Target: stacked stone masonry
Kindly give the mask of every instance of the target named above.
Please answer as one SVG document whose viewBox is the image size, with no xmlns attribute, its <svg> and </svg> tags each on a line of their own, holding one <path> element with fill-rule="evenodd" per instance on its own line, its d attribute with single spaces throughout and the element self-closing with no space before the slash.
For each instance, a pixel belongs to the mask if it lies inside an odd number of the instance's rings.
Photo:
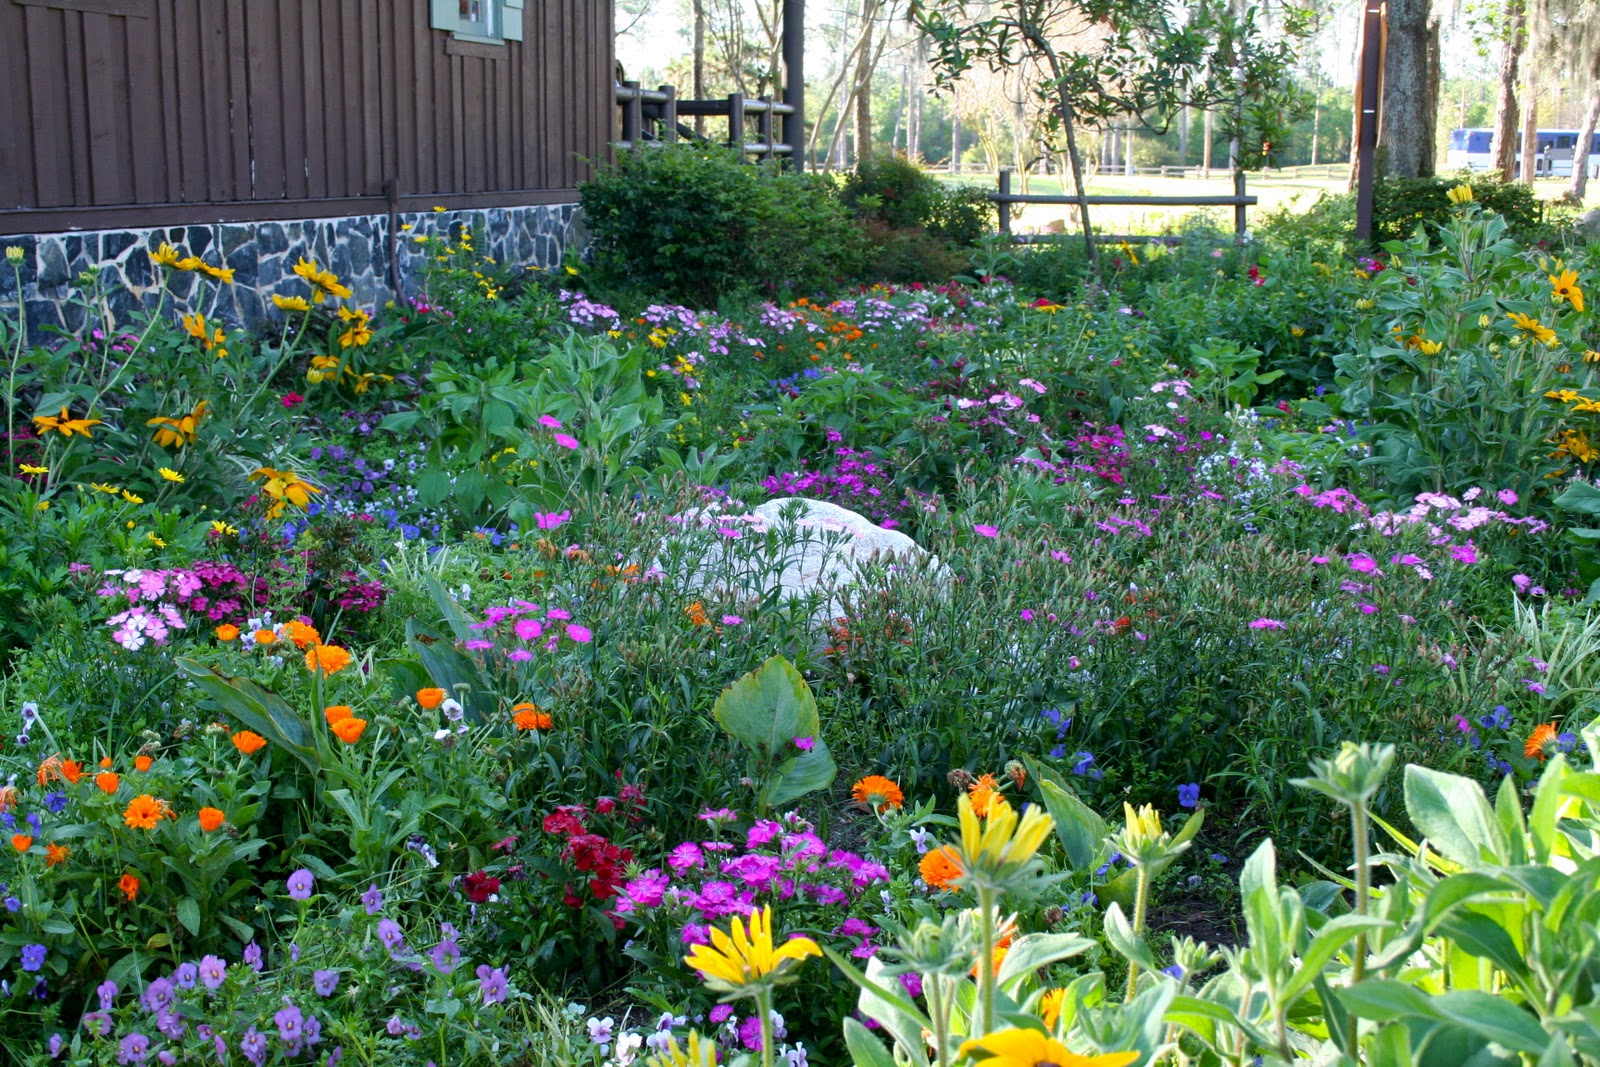
<svg viewBox="0 0 1600 1067">
<path fill-rule="evenodd" d="M 584 243 L 577 204 L 566 204 L 398 214 L 397 254 L 401 292 L 397 294 L 391 281 L 388 214 L 282 222 L 218 223 L 131 230 L 78 232 L 0 237 L 0 246 L 22 247 L 21 293 L 31 337 L 48 341 L 50 326 L 78 332 L 86 321 L 84 276 L 91 271 L 115 322 L 123 322 L 141 306 L 152 310 L 158 306 L 162 281 L 171 286 L 166 307 L 175 311 L 201 311 L 232 326 L 255 328 L 275 318 L 271 295 L 305 296 L 308 287 L 292 270 L 302 256 L 334 271 L 354 292 L 351 304 L 379 314 L 388 301 L 419 296 L 437 237 L 453 238 L 466 229 L 476 235 L 475 250 L 501 264 L 551 268 L 560 263 L 567 247 Z M 195 274 L 162 271 L 148 257 L 163 243 L 234 271 L 234 286 L 201 285 Z M 6 263 L 0 265 L 0 304 L 13 317 L 18 297 L 16 272 Z M 206 293 L 204 308 L 190 304 L 199 292 Z"/>
</svg>

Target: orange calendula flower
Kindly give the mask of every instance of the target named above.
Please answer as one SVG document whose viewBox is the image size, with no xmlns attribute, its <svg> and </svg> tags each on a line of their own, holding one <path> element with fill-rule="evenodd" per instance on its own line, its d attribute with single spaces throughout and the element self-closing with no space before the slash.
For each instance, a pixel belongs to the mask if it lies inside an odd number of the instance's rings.
<svg viewBox="0 0 1600 1067">
<path fill-rule="evenodd" d="M 239 638 L 240 632 L 239 628 L 232 624 L 221 624 L 215 630 L 215 635 L 219 641 L 226 643 L 231 642 Z"/>
<path fill-rule="evenodd" d="M 354 717 L 347 717 L 332 724 L 331 730 L 341 741 L 347 744 L 354 744 L 362 735 L 367 724 L 366 720 Z"/>
<path fill-rule="evenodd" d="M 693 626 L 701 627 L 709 625 L 709 620 L 700 601 L 694 601 L 683 610 Z"/>
<path fill-rule="evenodd" d="M 21 834 L 14 834 L 11 839 L 12 847 L 19 853 L 25 853 L 32 846 L 34 838 L 32 836 Z"/>
<path fill-rule="evenodd" d="M 53 754 L 42 760 L 37 769 L 36 778 L 39 785 L 44 786 L 54 779 L 61 777 L 62 761 L 59 754 Z"/>
<path fill-rule="evenodd" d="M 429 687 L 420 689 L 415 694 L 416 701 L 423 709 L 430 710 L 437 709 L 446 697 L 446 690 L 442 688 Z"/>
<path fill-rule="evenodd" d="M 214 807 L 207 806 L 200 809 L 197 814 L 198 822 L 201 829 L 207 833 L 213 832 L 223 825 L 225 821 L 225 815 L 221 810 Z"/>
<path fill-rule="evenodd" d="M 147 755 L 141 755 L 135 757 L 135 770 L 141 773 L 147 772 L 153 764 L 153 758 Z"/>
<path fill-rule="evenodd" d="M 128 902 L 134 901 L 141 888 L 141 884 L 138 877 L 130 873 L 126 873 L 118 880 L 118 888 L 124 895 Z"/>
<path fill-rule="evenodd" d="M 353 662 L 350 653 L 341 646 L 317 644 L 307 650 L 305 661 L 307 670 L 314 672 L 320 670 L 327 675 L 333 675 Z"/>
<path fill-rule="evenodd" d="M 525 702 L 513 706 L 513 722 L 518 731 L 537 730 L 550 730 L 553 725 L 553 719 L 549 714 L 542 711 L 536 704 Z"/>
<path fill-rule="evenodd" d="M 68 859 L 71 849 L 67 846 L 49 842 L 47 846 L 47 867 L 53 867 L 64 862 Z"/>
<path fill-rule="evenodd" d="M 125 810 L 124 821 L 127 826 L 134 829 L 153 830 L 162 818 L 171 811 L 165 803 L 148 794 L 142 794 L 132 799 Z"/>
<path fill-rule="evenodd" d="M 107 794 L 114 794 L 120 786 L 120 776 L 110 771 L 103 771 L 95 777 L 95 785 L 103 792 Z"/>
<path fill-rule="evenodd" d="M 319 632 L 312 626 L 297 619 L 284 623 L 284 631 L 297 647 L 302 650 L 320 642 L 321 638 Z"/>
<path fill-rule="evenodd" d="M 942 889 L 952 889 L 954 881 L 963 875 L 959 854 L 953 846 L 943 845 L 931 850 L 923 856 L 919 866 L 919 872 L 923 880 L 932 887 Z"/>
<path fill-rule="evenodd" d="M 17 801 L 18 791 L 15 786 L 5 785 L 7 786 L 0 786 L 0 813 L 4 813 L 10 810 L 15 806 Z"/>
<path fill-rule="evenodd" d="M 64 780 L 72 784 L 77 784 L 83 776 L 83 766 L 80 762 L 72 760 L 63 760 L 61 766 L 61 775 Z"/>
<path fill-rule="evenodd" d="M 1058 987 L 1047 990 L 1044 994 L 1039 1005 L 1039 1014 L 1046 1027 L 1053 1030 L 1060 1016 L 1066 990 Z"/>
<path fill-rule="evenodd" d="M 971 804 L 975 813 L 980 817 L 986 816 L 993 799 L 998 793 L 998 784 L 994 776 L 986 773 L 970 786 L 968 791 Z"/>
<path fill-rule="evenodd" d="M 1555 745 L 1558 737 L 1557 730 L 1554 723 L 1544 723 L 1535 727 L 1526 740 L 1524 754 L 1526 758 L 1541 761 L 1545 760 Z"/>
<path fill-rule="evenodd" d="M 325 708 L 324 713 L 325 719 L 330 726 L 342 720 L 353 717 L 353 707 L 345 705 L 333 705 Z"/>
<path fill-rule="evenodd" d="M 900 788 L 893 780 L 877 775 L 869 775 L 858 780 L 852 787 L 852 797 L 856 802 L 866 805 L 877 813 L 887 807 L 898 808 L 902 806 L 904 797 Z"/>
<path fill-rule="evenodd" d="M 248 730 L 236 732 L 232 737 L 233 744 L 240 752 L 247 756 L 252 755 L 267 745 L 267 740 L 260 735 Z"/>
<path fill-rule="evenodd" d="M 277 636 L 273 630 L 267 629 L 257 629 L 252 635 L 255 643 L 258 645 L 270 645 L 276 642 Z"/>
</svg>

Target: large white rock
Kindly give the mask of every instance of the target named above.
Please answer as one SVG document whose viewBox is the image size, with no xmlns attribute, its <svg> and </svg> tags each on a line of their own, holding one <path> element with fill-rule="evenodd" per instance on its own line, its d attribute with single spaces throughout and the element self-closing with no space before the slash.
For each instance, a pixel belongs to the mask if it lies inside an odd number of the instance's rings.
<svg viewBox="0 0 1600 1067">
<path fill-rule="evenodd" d="M 838 592 L 861 579 L 864 565 L 875 562 L 919 572 L 930 568 L 943 572 L 937 561 L 905 533 L 877 526 L 858 512 L 827 502 L 798 496 L 769 501 L 745 513 L 699 514 L 695 524 L 708 528 L 713 539 L 688 580 L 696 589 L 728 591 L 739 597 L 761 597 L 776 589 L 785 599 L 820 594 L 827 599 L 818 616 L 825 621 L 843 614 Z"/>
</svg>

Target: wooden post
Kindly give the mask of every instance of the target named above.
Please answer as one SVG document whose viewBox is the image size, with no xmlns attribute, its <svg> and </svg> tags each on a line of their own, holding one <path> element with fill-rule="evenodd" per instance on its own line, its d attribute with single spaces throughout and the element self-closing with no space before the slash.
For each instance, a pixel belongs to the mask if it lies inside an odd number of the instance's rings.
<svg viewBox="0 0 1600 1067">
<path fill-rule="evenodd" d="M 772 108 L 772 101 L 770 97 L 760 97 L 761 109 L 758 113 L 758 125 L 759 137 L 764 146 L 761 156 L 765 160 L 770 160 L 774 158 L 774 118 Z"/>
<path fill-rule="evenodd" d="M 1010 202 L 1006 198 L 1010 196 L 1011 190 L 1011 171 L 1007 168 L 1000 168 L 998 172 L 998 192 L 1001 199 L 997 202 L 999 231 L 1002 235 L 1011 236 Z"/>
<path fill-rule="evenodd" d="M 1367 0 L 1364 4 L 1356 95 L 1355 163 L 1357 183 L 1357 201 L 1356 236 L 1361 241 L 1371 240 L 1375 185 L 1375 157 L 1379 131 L 1379 110 L 1382 86 L 1382 56 L 1385 15 L 1384 5 L 1378 0 Z"/>
<path fill-rule="evenodd" d="M 1247 207 L 1242 202 L 1235 205 L 1235 230 L 1237 240 L 1242 242 L 1245 235 L 1247 226 L 1246 217 Z M 1243 198 L 1246 194 L 1246 182 L 1245 173 L 1242 168 L 1236 167 L 1234 171 L 1234 195 Z"/>
<path fill-rule="evenodd" d="M 797 170 L 805 170 L 805 149 L 806 139 L 804 117 L 805 92 L 804 71 L 804 42 L 805 33 L 804 0 L 783 0 L 782 25 L 782 55 L 784 72 L 782 101 L 794 110 L 784 120 L 782 126 L 784 142 L 790 146 L 788 165 Z"/>
<path fill-rule="evenodd" d="M 729 129 L 728 144 L 742 155 L 744 147 L 745 131 L 745 99 L 743 94 L 735 92 L 729 95 L 728 100 Z"/>
<path fill-rule="evenodd" d="M 642 99 L 640 93 L 640 83 L 632 81 L 622 83 L 628 95 L 623 105 L 622 128 L 622 140 L 632 148 L 638 147 L 642 128 Z"/>
<path fill-rule="evenodd" d="M 675 85 L 661 85 L 658 90 L 667 98 L 662 104 L 663 141 L 670 144 L 678 142 L 678 123 L 676 89 Z"/>
</svg>

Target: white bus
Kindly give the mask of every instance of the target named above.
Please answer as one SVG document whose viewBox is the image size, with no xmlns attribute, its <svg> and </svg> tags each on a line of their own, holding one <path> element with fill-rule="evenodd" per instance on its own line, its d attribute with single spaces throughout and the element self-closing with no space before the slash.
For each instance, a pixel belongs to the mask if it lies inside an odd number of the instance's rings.
<svg viewBox="0 0 1600 1067">
<path fill-rule="evenodd" d="M 1545 177 L 1572 177 L 1579 130 L 1537 130 L 1537 153 L 1535 163 L 1535 175 Z M 1446 155 L 1446 166 L 1451 169 L 1486 170 L 1490 168 L 1490 148 L 1493 130 L 1458 128 L 1451 132 Z M 1587 159 L 1590 176 L 1600 177 L 1600 131 L 1595 132 Z M 1517 158 L 1520 167 L 1520 149 Z"/>
</svg>

